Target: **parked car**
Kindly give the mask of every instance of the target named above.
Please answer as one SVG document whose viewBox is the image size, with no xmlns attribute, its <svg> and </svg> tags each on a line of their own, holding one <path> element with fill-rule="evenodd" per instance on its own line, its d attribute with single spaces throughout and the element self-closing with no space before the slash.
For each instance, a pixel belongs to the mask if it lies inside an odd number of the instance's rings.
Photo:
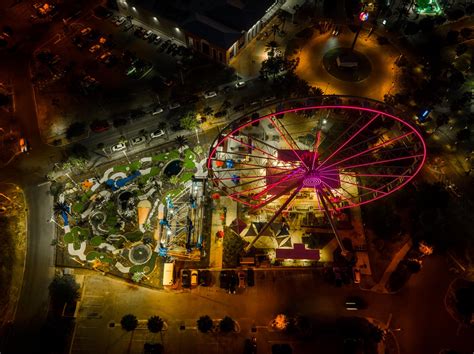
<svg viewBox="0 0 474 354">
<path fill-rule="evenodd" d="M 85 36 L 91 32 L 93 30 L 89 27 L 85 27 L 87 28 L 83 28 L 80 32 L 81 35 L 84 36 Z"/>
<path fill-rule="evenodd" d="M 204 286 L 210 286 L 212 282 L 212 273 L 208 270 L 203 270 L 199 272 L 199 285 Z"/>
<path fill-rule="evenodd" d="M 234 271 L 230 271 L 229 274 L 229 282 L 228 293 L 231 294 L 235 294 L 236 292 L 236 288 L 238 284 L 239 281 L 237 273 Z"/>
<path fill-rule="evenodd" d="M 153 31 L 149 30 L 144 33 L 142 38 L 148 40 L 153 33 Z"/>
<path fill-rule="evenodd" d="M 191 286 L 191 271 L 187 269 L 183 269 L 181 275 L 181 279 L 182 287 L 185 288 L 190 288 Z"/>
<path fill-rule="evenodd" d="M 164 135 L 166 133 L 163 130 L 159 129 L 155 131 L 150 134 L 150 137 L 151 139 L 158 138 Z"/>
<path fill-rule="evenodd" d="M 122 25 L 126 20 L 127 19 L 123 16 L 122 16 L 118 18 L 114 23 L 117 27 Z"/>
<path fill-rule="evenodd" d="M 218 96 L 216 95 L 218 94 L 214 91 L 206 91 L 204 94 L 205 99 L 209 99 L 210 98 Z"/>
<path fill-rule="evenodd" d="M 24 153 L 29 151 L 29 145 L 28 141 L 24 138 L 20 138 L 19 140 L 19 144 L 20 152 Z"/>
<path fill-rule="evenodd" d="M 172 103 L 170 103 L 168 107 L 171 110 L 177 109 L 177 108 L 181 107 L 180 103 L 176 102 Z"/>
<path fill-rule="evenodd" d="M 81 38 L 83 37 L 78 36 L 74 36 L 76 37 L 73 37 L 72 41 L 74 45 L 79 48 L 83 48 L 85 43 L 85 41 Z"/>
<path fill-rule="evenodd" d="M 246 287 L 245 280 L 246 280 L 245 277 L 245 272 L 243 271 L 239 271 L 238 274 L 238 280 L 239 278 L 238 287 L 240 288 L 244 288 Z"/>
<path fill-rule="evenodd" d="M 235 84 L 235 88 L 238 89 L 242 88 L 246 86 L 246 82 L 242 81 L 240 81 Z"/>
<path fill-rule="evenodd" d="M 126 22 L 124 28 L 123 26 L 123 31 L 127 31 L 133 28 L 134 27 L 132 23 L 130 22 Z"/>
<path fill-rule="evenodd" d="M 241 105 L 234 106 L 233 110 L 236 111 L 240 111 L 244 110 L 245 106 L 244 104 L 239 104 Z"/>
<path fill-rule="evenodd" d="M 252 268 L 248 268 L 250 269 L 247 269 L 247 284 L 250 288 L 251 287 L 255 285 L 254 270 Z"/>
<path fill-rule="evenodd" d="M 161 106 L 158 106 L 154 107 L 152 111 L 152 115 L 157 115 L 163 112 L 163 108 Z"/>
<path fill-rule="evenodd" d="M 141 144 L 147 141 L 145 136 L 138 136 L 131 139 L 130 140 L 132 146 L 140 145 Z"/>
<path fill-rule="evenodd" d="M 94 45 L 89 48 L 89 52 L 91 53 L 95 53 L 97 51 L 101 48 L 101 46 L 97 44 Z"/>
<path fill-rule="evenodd" d="M 354 268 L 353 271 L 353 279 L 355 284 L 359 284 L 361 280 L 361 274 L 359 269 L 358 268 Z"/>
<path fill-rule="evenodd" d="M 252 337 L 251 339 L 246 339 L 244 345 L 244 354 L 256 354 L 257 352 L 257 344 L 256 337 Z"/>
<path fill-rule="evenodd" d="M 227 111 L 223 110 L 225 111 L 221 111 L 217 112 L 214 114 L 215 118 L 219 118 L 224 117 L 227 113 Z"/>
<path fill-rule="evenodd" d="M 154 33 L 153 33 L 149 36 L 148 41 L 148 42 L 153 43 L 156 38 L 158 38 L 158 35 Z"/>
<path fill-rule="evenodd" d="M 164 40 L 159 36 L 158 36 L 153 40 L 153 44 L 158 45 Z"/>
<path fill-rule="evenodd" d="M 123 150 L 126 149 L 126 144 L 123 142 L 121 142 L 117 144 L 113 146 L 112 146 L 111 150 L 114 152 L 118 152 Z"/>
<path fill-rule="evenodd" d="M 90 129 L 94 132 L 102 132 L 107 130 L 111 127 L 110 126 L 107 120 L 94 120 L 90 125 Z"/>
<path fill-rule="evenodd" d="M 228 271 L 225 270 L 220 272 L 219 280 L 220 282 L 220 288 L 225 289 L 227 290 L 229 286 L 229 271 Z"/>
<path fill-rule="evenodd" d="M 105 61 L 113 54 L 109 51 L 107 51 L 103 53 L 99 56 L 98 56 L 97 60 L 101 61 L 99 62 L 104 62 L 105 64 Z"/>
<path fill-rule="evenodd" d="M 199 274 L 198 270 L 193 269 L 192 271 L 191 269 L 191 286 L 197 286 L 198 284 L 198 278 Z"/>
</svg>

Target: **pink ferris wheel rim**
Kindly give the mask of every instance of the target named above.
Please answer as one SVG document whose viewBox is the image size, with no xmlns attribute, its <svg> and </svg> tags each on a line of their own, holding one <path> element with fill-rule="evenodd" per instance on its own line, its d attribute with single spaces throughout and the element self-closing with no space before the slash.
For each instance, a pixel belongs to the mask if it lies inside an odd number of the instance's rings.
<svg viewBox="0 0 474 354">
<path fill-rule="evenodd" d="M 411 124 L 404 119 L 376 108 L 363 107 L 352 105 L 330 104 L 318 105 L 303 106 L 281 110 L 263 116 L 258 118 L 252 119 L 245 115 L 233 122 L 243 122 L 235 128 L 231 128 L 225 135 L 219 137 L 215 140 L 208 157 L 207 166 L 214 184 L 219 190 L 232 199 L 242 204 L 247 205 L 254 209 L 260 208 L 263 204 L 265 205 L 269 202 L 255 203 L 250 203 L 237 196 L 244 193 L 240 192 L 229 193 L 223 182 L 232 178 L 226 177 L 222 178 L 217 175 L 224 171 L 216 170 L 213 166 L 213 161 L 220 160 L 216 157 L 219 147 L 223 147 L 226 141 L 233 140 L 245 145 L 249 145 L 235 139 L 234 135 L 257 122 L 268 121 L 273 122 L 272 118 L 282 115 L 304 111 L 329 110 L 350 110 L 373 114 L 376 114 L 364 127 L 360 129 L 334 151 L 332 151 L 330 156 L 325 158 L 319 165 L 323 165 L 335 155 L 343 148 L 363 129 L 367 128 L 367 126 L 379 116 L 388 118 L 401 124 L 408 132 L 386 143 L 393 143 L 398 140 L 404 139 L 412 134 L 416 141 L 413 146 L 419 143 L 422 151 L 418 152 L 412 151 L 413 154 L 380 162 L 374 161 L 373 165 L 387 163 L 385 162 L 407 159 L 416 159 L 416 169 L 408 175 L 373 174 L 367 175 L 355 173 L 355 175 L 340 172 L 347 166 L 336 165 L 342 161 L 333 162 L 333 168 L 337 169 L 338 173 L 344 174 L 350 176 L 374 178 L 378 176 L 381 178 L 387 178 L 391 177 L 396 178 L 387 183 L 382 187 L 378 189 L 374 189 L 361 183 L 354 185 L 359 189 L 372 191 L 373 196 L 366 200 L 361 200 L 357 202 L 353 202 L 347 197 L 349 204 L 336 207 L 339 210 L 351 208 L 366 204 L 385 197 L 399 190 L 412 181 L 422 168 L 425 162 L 427 153 L 426 143 L 418 130 Z M 308 188 L 314 185 L 322 183 L 327 185 L 331 180 L 331 174 L 327 173 L 322 182 L 319 175 L 309 176 L 304 177 L 298 176 L 301 187 Z M 382 189 L 387 187 L 399 178 L 402 182 L 385 192 Z M 320 173 L 327 172 L 331 168 L 331 164 L 325 168 L 316 168 Z M 348 166 L 350 167 L 370 166 L 370 163 Z M 374 146 L 379 150 L 385 145 L 390 145 L 383 143 L 384 144 Z M 265 192 L 266 188 L 264 190 L 257 193 L 257 196 Z M 366 150 L 359 155 L 368 154 Z M 300 157 L 298 153 L 294 152 L 296 157 Z M 238 177 L 241 178 L 257 178 L 255 177 Z M 295 184 L 292 189 L 299 188 Z M 369 195 L 369 191 L 361 196 Z M 251 189 L 243 190 L 248 193 Z M 305 162 L 300 158 L 302 165 Z M 287 140 L 286 142 L 290 147 L 291 145 Z M 342 197 L 342 192 L 341 196 L 337 196 L 340 200 Z M 252 149 L 258 149 L 254 145 Z M 253 189 L 263 188 L 261 186 Z M 260 152 L 265 152 L 261 148 Z M 358 194 L 357 198 L 362 198 Z M 257 158 L 264 159 L 262 156 Z M 344 183 L 350 183 L 345 180 Z M 353 159 L 352 157 L 345 160 Z M 280 134 L 284 139 L 284 135 Z"/>
</svg>

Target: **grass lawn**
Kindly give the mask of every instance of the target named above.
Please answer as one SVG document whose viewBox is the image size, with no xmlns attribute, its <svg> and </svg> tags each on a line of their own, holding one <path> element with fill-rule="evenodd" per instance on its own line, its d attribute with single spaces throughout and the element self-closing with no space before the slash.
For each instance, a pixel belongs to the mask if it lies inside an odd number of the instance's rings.
<svg viewBox="0 0 474 354">
<path fill-rule="evenodd" d="M 113 169 L 114 172 L 123 172 L 125 173 L 129 171 L 128 168 L 128 166 L 124 165 L 120 165 L 122 166 L 114 166 Z"/>
<path fill-rule="evenodd" d="M 90 233 L 88 229 L 79 227 L 80 226 L 74 226 L 71 230 L 74 240 L 79 240 L 77 241 L 88 239 L 90 235 Z"/>
<path fill-rule="evenodd" d="M 84 203 L 80 202 L 73 204 L 72 209 L 73 212 L 78 213 L 82 213 L 83 210 L 84 212 L 85 207 Z"/>
<path fill-rule="evenodd" d="M 86 203 L 94 193 L 95 192 L 89 191 L 82 193 L 80 199 L 82 203 Z"/>
<path fill-rule="evenodd" d="M 124 235 L 130 242 L 134 242 L 138 241 L 142 239 L 143 235 L 140 231 L 132 231 L 134 232 L 129 232 L 124 234 Z"/>
<path fill-rule="evenodd" d="M 153 166 L 152 168 L 151 166 L 150 172 L 147 176 L 155 176 L 159 174 L 160 170 L 161 169 L 155 166 Z"/>
<path fill-rule="evenodd" d="M 105 240 L 101 237 L 103 236 L 94 236 L 90 241 L 90 245 L 95 247 L 100 245 Z"/>
<path fill-rule="evenodd" d="M 191 160 L 185 160 L 183 164 L 184 168 L 187 169 L 194 169 L 196 167 L 195 163 Z"/>
<path fill-rule="evenodd" d="M 73 232 L 69 232 L 65 234 L 64 235 L 64 242 L 69 243 L 73 243 L 74 241 L 74 237 L 72 233 Z"/>
<path fill-rule="evenodd" d="M 103 262 L 111 263 L 113 262 L 113 258 L 109 257 L 104 253 L 99 252 L 95 251 L 92 251 L 86 254 L 86 260 L 91 261 L 98 259 Z"/>
<path fill-rule="evenodd" d="M 179 179 L 181 183 L 184 183 L 192 179 L 192 176 L 195 174 L 191 172 L 185 172 L 180 175 Z"/>
</svg>

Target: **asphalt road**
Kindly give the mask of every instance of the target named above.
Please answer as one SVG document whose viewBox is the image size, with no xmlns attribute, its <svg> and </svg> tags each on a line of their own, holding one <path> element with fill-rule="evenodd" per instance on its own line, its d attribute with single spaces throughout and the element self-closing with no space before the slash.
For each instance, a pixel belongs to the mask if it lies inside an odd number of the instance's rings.
<svg viewBox="0 0 474 354">
<path fill-rule="evenodd" d="M 405 354 L 421 353 L 436 354 L 443 348 L 451 348 L 470 353 L 474 347 L 471 340 L 474 335 L 474 329 L 458 331 L 457 323 L 451 318 L 444 306 L 445 293 L 453 277 L 447 270 L 443 257 L 425 258 L 423 271 L 412 278 L 404 289 L 397 295 L 380 294 L 361 290 L 354 285 L 337 288 L 324 282 L 319 271 L 301 270 L 256 270 L 256 287 L 239 290 L 236 295 L 229 295 L 216 286 L 175 292 L 151 290 L 137 287 L 97 275 L 87 277 L 73 345 L 73 353 L 90 353 L 92 349 L 102 353 L 121 353 L 130 348 L 130 353 L 139 353 L 145 341 L 162 341 L 168 353 L 241 353 L 244 339 L 256 334 L 259 354 L 270 353 L 271 344 L 278 342 L 290 342 L 297 354 L 314 353 L 315 344 L 325 354 L 333 352 L 315 339 L 308 344 L 294 337 L 283 336 L 265 328 L 278 313 L 309 316 L 314 318 L 327 319 L 354 315 L 374 318 L 386 323 L 392 314 L 389 328 L 401 330 L 394 332 L 400 344 L 400 353 Z M 152 315 L 159 315 L 170 325 L 162 338 L 150 334 L 145 328 L 136 330 L 133 338 L 118 327 L 112 328 L 108 326 L 111 321 L 118 323 L 123 314 L 134 313 L 139 320 L 145 320 Z M 241 332 L 230 337 L 203 335 L 196 330 L 196 319 L 206 314 L 215 319 L 228 315 L 240 323 Z M 350 313 L 344 309 L 345 297 L 359 295 L 368 302 L 368 309 Z M 218 272 L 213 272 L 214 279 L 217 283 Z M 256 333 L 251 332 L 252 327 L 258 328 Z M 186 330 L 178 329 L 183 324 Z M 335 348 L 338 343 L 331 343 Z"/>
<path fill-rule="evenodd" d="M 53 199 L 49 192 L 49 183 L 38 186 L 32 186 L 25 189 L 28 208 L 28 244 L 26 264 L 22 289 L 18 305 L 15 319 L 8 342 L 7 353 L 34 353 L 40 339 L 40 328 L 46 318 L 49 305 L 49 297 L 48 286 L 54 277 L 55 269 L 54 248 L 51 244 L 55 231 L 52 223 L 47 222 L 51 216 Z"/>
</svg>

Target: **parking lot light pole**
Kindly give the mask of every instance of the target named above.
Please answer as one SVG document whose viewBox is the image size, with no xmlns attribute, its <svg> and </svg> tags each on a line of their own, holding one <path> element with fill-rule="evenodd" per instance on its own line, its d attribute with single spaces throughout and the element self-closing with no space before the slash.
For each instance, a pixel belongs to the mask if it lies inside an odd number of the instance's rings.
<svg viewBox="0 0 474 354">
<path fill-rule="evenodd" d="M 199 136 L 198 131 L 198 127 L 195 127 L 195 131 L 197 140 L 197 144 L 200 145 Z"/>
</svg>

